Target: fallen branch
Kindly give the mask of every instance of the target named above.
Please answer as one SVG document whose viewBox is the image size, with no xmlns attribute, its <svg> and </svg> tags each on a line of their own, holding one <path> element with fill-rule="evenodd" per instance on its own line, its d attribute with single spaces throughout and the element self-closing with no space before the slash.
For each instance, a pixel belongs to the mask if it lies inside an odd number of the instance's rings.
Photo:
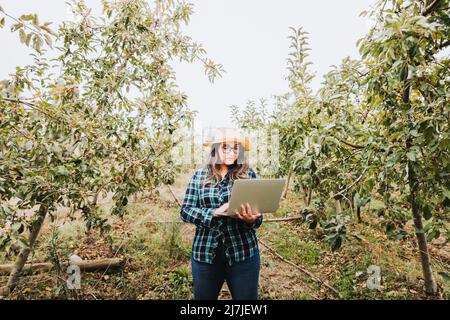
<svg viewBox="0 0 450 320">
<path fill-rule="evenodd" d="M 263 221 L 264 223 L 271 222 L 281 222 L 288 221 L 299 220 L 303 218 L 302 216 L 294 216 L 292 217 L 280 218 L 264 219 Z"/>
<path fill-rule="evenodd" d="M 309 271 L 302 267 L 286 259 L 277 252 L 263 241 L 260 238 L 258 241 L 265 247 L 273 254 L 281 260 L 286 263 L 294 267 L 302 272 L 321 285 L 323 285 L 334 293 L 339 297 L 340 297 L 340 295 L 338 291 L 326 282 L 317 277 Z"/>
<path fill-rule="evenodd" d="M 124 265 L 124 260 L 121 258 L 105 258 L 101 259 L 91 260 L 74 261 L 69 264 L 74 265 L 79 267 L 81 271 L 90 272 L 98 271 L 104 269 L 119 268 Z M 50 271 L 53 267 L 53 263 L 33 263 L 29 264 L 25 264 L 22 271 Z M 8 274 L 14 269 L 14 264 L 2 264 L 0 267 L 0 274 Z"/>
<path fill-rule="evenodd" d="M 79 266 L 81 271 L 90 272 L 92 272 L 104 269 L 113 269 L 120 268 L 124 266 L 124 259 L 122 258 L 102 258 L 104 259 L 90 260 L 83 260 L 79 262 L 75 262 L 71 264 Z"/>
<path fill-rule="evenodd" d="M 359 235 L 352 233 L 350 233 L 351 236 L 360 241 L 365 243 L 369 243 L 369 241 Z"/>
<path fill-rule="evenodd" d="M 184 223 L 184 221 L 178 220 L 172 220 L 174 221 L 170 220 L 162 221 L 151 220 L 147 220 L 147 221 L 144 222 L 147 223 L 162 224 L 179 223 Z"/>
<path fill-rule="evenodd" d="M 54 266 L 50 263 L 34 263 L 32 264 L 25 264 L 23 268 L 22 267 L 22 272 L 31 271 L 29 270 L 38 271 L 48 271 Z M 14 266 L 14 264 L 3 264 L 1 265 L 0 266 L 0 274 L 8 274 L 13 270 Z"/>
<path fill-rule="evenodd" d="M 179 200 L 172 189 L 170 185 L 167 185 L 168 190 L 169 190 L 177 204 L 180 206 L 181 206 L 181 204 Z"/>
</svg>

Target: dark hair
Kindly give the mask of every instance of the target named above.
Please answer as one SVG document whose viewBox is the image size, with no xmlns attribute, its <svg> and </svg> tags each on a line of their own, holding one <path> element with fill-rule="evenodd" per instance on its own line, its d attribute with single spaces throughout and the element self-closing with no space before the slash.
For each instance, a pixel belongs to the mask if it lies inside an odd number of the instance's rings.
<svg viewBox="0 0 450 320">
<path fill-rule="evenodd" d="M 239 152 L 238 157 L 233 164 L 229 165 L 229 173 L 232 180 L 248 178 L 248 172 L 249 166 L 247 154 L 242 144 L 238 143 Z M 221 177 L 218 170 L 220 167 L 220 158 L 218 155 L 218 150 L 222 143 L 216 143 L 211 146 L 211 149 L 208 161 L 206 167 L 208 171 L 205 181 L 205 183 L 214 181 L 218 182 Z"/>
</svg>

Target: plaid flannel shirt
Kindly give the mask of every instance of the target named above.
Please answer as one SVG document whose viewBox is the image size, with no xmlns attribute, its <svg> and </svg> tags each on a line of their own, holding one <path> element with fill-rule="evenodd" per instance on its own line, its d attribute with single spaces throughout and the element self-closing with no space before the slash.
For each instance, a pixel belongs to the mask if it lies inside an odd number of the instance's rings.
<svg viewBox="0 0 450 320">
<path fill-rule="evenodd" d="M 226 216 L 222 216 L 214 218 L 212 216 L 215 209 L 228 202 L 231 195 L 232 186 L 234 181 L 230 178 L 228 173 L 221 181 L 214 183 L 209 182 L 203 186 L 203 182 L 207 174 L 208 169 L 206 167 L 196 170 L 194 174 L 189 181 L 181 209 L 180 214 L 182 220 L 186 222 L 192 223 L 197 226 L 192 248 L 193 259 L 198 261 L 212 264 L 216 254 L 214 250 L 218 245 L 221 240 L 226 248 L 226 256 L 230 266 L 234 262 L 243 261 L 253 256 L 258 251 L 258 244 L 255 229 L 259 227 L 263 220 L 262 216 L 252 223 L 248 223 L 240 219 L 231 218 Z M 250 168 L 248 172 L 249 178 L 255 179 L 257 177 L 255 171 Z"/>
</svg>

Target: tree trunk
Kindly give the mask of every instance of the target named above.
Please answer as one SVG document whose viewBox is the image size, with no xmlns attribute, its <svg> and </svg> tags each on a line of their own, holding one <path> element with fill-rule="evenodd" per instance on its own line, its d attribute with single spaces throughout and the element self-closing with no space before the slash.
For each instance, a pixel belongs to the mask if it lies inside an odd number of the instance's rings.
<svg viewBox="0 0 450 320">
<path fill-rule="evenodd" d="M 347 202 L 348 205 L 351 211 L 353 217 L 354 213 L 355 214 L 354 210 L 354 206 L 352 201 L 348 199 Z"/>
<path fill-rule="evenodd" d="M 95 193 L 93 198 L 92 205 L 92 206 L 96 206 L 98 201 L 98 196 L 100 191 L 99 191 Z"/>
<path fill-rule="evenodd" d="M 357 219 L 358 223 L 361 223 L 362 222 L 361 213 L 361 207 L 359 206 L 357 206 L 356 211 Z"/>
<path fill-rule="evenodd" d="M 311 187 L 308 191 L 308 192 L 307 204 L 305 205 L 309 206 L 311 201 L 312 195 L 312 189 Z"/>
<path fill-rule="evenodd" d="M 303 196 L 303 200 L 306 207 L 307 199 L 307 188 L 305 188 L 305 187 L 300 179 L 298 179 L 298 182 L 301 190 L 300 191 Z"/>
<path fill-rule="evenodd" d="M 335 210 L 336 214 L 340 214 L 342 212 L 342 208 L 340 200 L 334 199 L 335 204 Z M 330 191 L 330 199 L 333 199 L 333 197 L 334 193 Z"/>
<path fill-rule="evenodd" d="M 79 267 L 81 271 L 88 272 L 93 272 L 107 269 L 108 270 L 114 270 L 123 267 L 125 260 L 121 258 L 100 258 L 102 259 L 91 260 L 71 261 L 70 264 L 75 265 Z M 34 271 L 32 272 L 41 271 L 50 271 L 54 267 L 53 263 L 45 262 L 43 263 L 39 263 L 25 264 L 22 271 Z M 10 264 L 4 264 L 0 266 L 0 274 L 10 273 L 14 269 L 14 265 Z"/>
<path fill-rule="evenodd" d="M 288 191 L 291 177 L 292 173 L 292 166 L 290 163 L 289 167 L 287 181 L 286 186 L 283 197 L 285 199 L 287 196 Z"/>
<path fill-rule="evenodd" d="M 412 213 L 416 230 L 416 235 L 418 244 L 425 283 L 425 290 L 428 295 L 437 295 L 437 287 L 436 282 L 433 275 L 430 263 L 430 259 L 427 244 L 427 242 L 423 228 L 422 218 L 416 201 L 416 197 L 418 186 L 418 181 L 414 171 L 414 169 L 410 161 L 408 161 L 408 179 L 410 190 L 410 201 Z M 406 143 L 409 145 L 409 142 Z"/>
<path fill-rule="evenodd" d="M 341 203 L 340 200 L 335 200 L 336 212 L 338 214 L 340 214 L 342 211 Z"/>
<path fill-rule="evenodd" d="M 413 218 L 416 231 L 416 235 L 420 252 L 421 261 L 425 283 L 425 290 L 428 295 L 437 295 L 437 286 L 432 272 L 425 234 L 423 228 L 422 218 L 416 198 L 418 190 L 419 184 L 412 161 L 408 160 L 407 162 L 408 174 L 408 182 L 410 190 L 410 201 Z M 407 72 L 402 80 L 404 85 L 402 95 L 402 102 L 411 109 L 411 102 L 410 98 L 411 90 L 411 82 Z M 408 138 L 405 144 L 407 153 L 412 145 L 412 139 Z"/>
<path fill-rule="evenodd" d="M 178 206 L 181 206 L 182 205 L 180 201 L 174 192 L 170 185 L 166 185 L 171 194 Z"/>
<path fill-rule="evenodd" d="M 21 272 L 28 258 L 29 254 L 33 248 L 37 237 L 44 221 L 47 213 L 47 207 L 41 204 L 36 218 L 31 227 L 28 242 L 28 246 L 22 249 L 17 258 L 11 273 L 8 280 L 7 287 L 9 292 L 13 291 L 17 285 L 19 278 Z"/>
</svg>

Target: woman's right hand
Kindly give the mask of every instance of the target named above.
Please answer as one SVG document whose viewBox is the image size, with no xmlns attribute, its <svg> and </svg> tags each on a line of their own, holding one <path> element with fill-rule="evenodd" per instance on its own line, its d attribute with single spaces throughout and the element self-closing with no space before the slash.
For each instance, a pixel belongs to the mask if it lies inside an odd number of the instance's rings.
<svg viewBox="0 0 450 320">
<path fill-rule="evenodd" d="M 219 213 L 226 213 L 228 210 L 229 204 L 228 202 L 224 204 L 218 208 L 213 211 L 213 217 L 218 217 L 220 216 Z"/>
</svg>

